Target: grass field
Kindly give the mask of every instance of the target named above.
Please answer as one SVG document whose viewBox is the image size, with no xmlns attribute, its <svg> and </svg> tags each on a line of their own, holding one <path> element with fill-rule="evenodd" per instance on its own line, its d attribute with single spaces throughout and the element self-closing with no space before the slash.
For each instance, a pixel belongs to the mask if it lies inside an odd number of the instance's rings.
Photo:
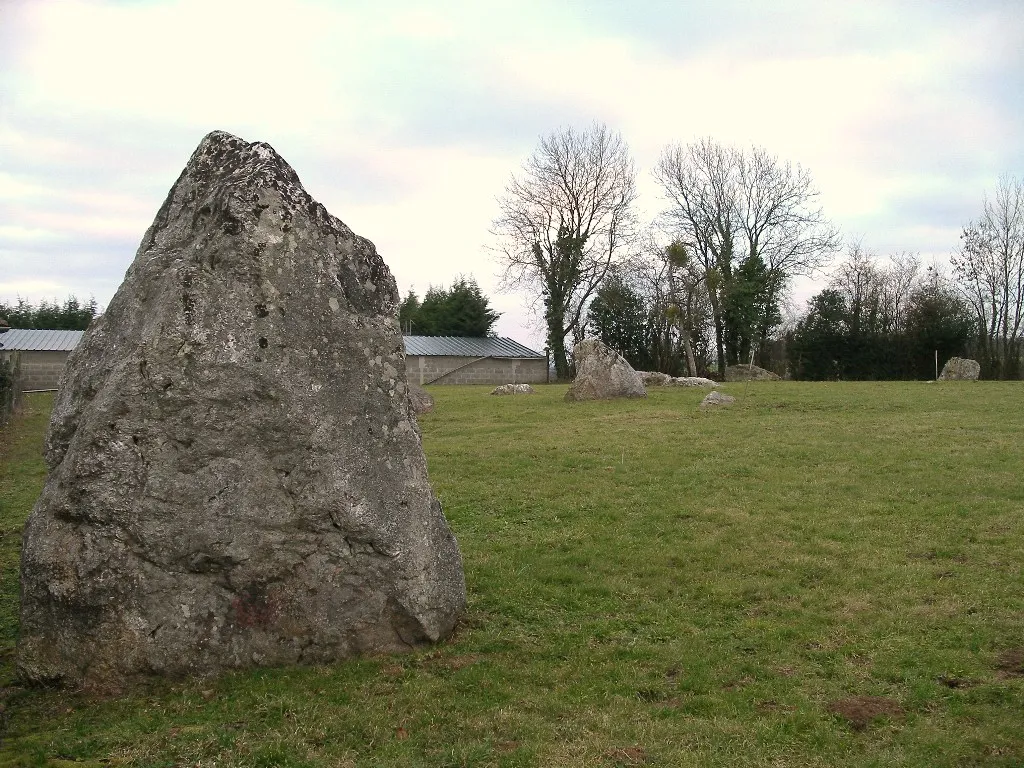
<svg viewBox="0 0 1024 768">
<path fill-rule="evenodd" d="M 703 390 L 655 389 L 645 401 L 563 404 L 564 386 L 542 387 L 538 395 L 494 398 L 483 387 L 433 388 L 437 408 L 421 421 L 432 480 L 464 552 L 470 610 L 451 641 L 411 655 L 361 659 L 326 667 L 256 671 L 185 683 L 156 682 L 129 696 L 98 701 L 63 692 L 19 689 L 12 680 L 19 531 L 44 478 L 39 452 L 49 401 L 37 395 L 19 422 L 0 435 L 0 683 L 4 699 L 0 765 L 265 766 L 1023 766 L 1024 750 L 1024 386 L 1018 383 L 772 383 L 726 386 L 740 400 L 733 408 L 705 413 L 697 409 Z"/>
</svg>

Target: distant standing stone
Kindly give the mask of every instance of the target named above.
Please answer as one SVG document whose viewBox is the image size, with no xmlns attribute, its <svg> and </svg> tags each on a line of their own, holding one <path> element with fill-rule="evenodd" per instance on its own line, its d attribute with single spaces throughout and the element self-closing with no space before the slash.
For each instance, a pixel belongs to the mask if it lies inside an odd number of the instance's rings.
<svg viewBox="0 0 1024 768">
<path fill-rule="evenodd" d="M 430 393 L 421 386 L 410 381 L 408 384 L 408 398 L 410 406 L 414 415 L 419 415 L 431 412 L 435 404 L 434 399 Z"/>
<path fill-rule="evenodd" d="M 505 395 L 528 394 L 535 394 L 534 388 L 528 384 L 504 384 L 497 387 L 491 391 L 490 395 Z"/>
<path fill-rule="evenodd" d="M 939 377 L 939 380 L 968 380 L 975 381 L 979 379 L 980 373 L 980 364 L 976 361 L 972 359 L 953 357 L 946 362 Z"/>
<path fill-rule="evenodd" d="M 712 407 L 727 406 L 733 404 L 737 398 L 716 391 L 712 391 L 700 402 L 700 407 L 705 408 Z"/>
<path fill-rule="evenodd" d="M 642 376 L 631 367 L 629 363 L 616 352 L 597 340 L 585 340 L 574 346 L 573 357 L 577 372 L 576 377 L 565 396 L 566 401 L 620 398 L 647 397 Z"/>
<path fill-rule="evenodd" d="M 725 381 L 729 382 L 759 380 L 779 380 L 780 378 L 777 374 L 757 366 L 748 364 L 737 364 L 739 365 L 727 366 L 725 372 Z"/>
<path fill-rule="evenodd" d="M 111 689 L 146 675 L 182 676 L 255 666 L 331 662 L 353 654 L 404 650 L 449 635 L 467 600 L 459 549 L 430 486 L 418 428 L 410 415 L 395 280 L 370 241 L 358 236 L 306 193 L 294 171 L 271 147 L 215 131 L 203 139 L 163 203 L 116 295 L 69 358 L 45 443 L 49 478 L 24 530 L 18 670 L 27 681 Z"/>
</svg>

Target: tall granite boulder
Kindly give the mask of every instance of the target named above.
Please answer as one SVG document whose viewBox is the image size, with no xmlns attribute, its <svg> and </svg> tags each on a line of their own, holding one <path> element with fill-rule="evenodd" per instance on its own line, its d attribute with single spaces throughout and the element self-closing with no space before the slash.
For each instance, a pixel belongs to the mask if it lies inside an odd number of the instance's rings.
<svg viewBox="0 0 1024 768">
<path fill-rule="evenodd" d="M 99 688 L 119 687 L 143 675 L 205 674 L 239 667 L 327 662 L 362 652 L 401 650 L 448 635 L 466 602 L 460 551 L 430 487 L 418 429 L 409 412 L 396 283 L 371 242 L 358 236 L 306 193 L 294 171 L 271 147 L 215 131 L 203 139 L 168 195 L 113 300 L 70 356 L 45 442 L 49 478 L 25 528 L 22 555 L 22 594 L 18 668 L 26 680 Z"/>
<path fill-rule="evenodd" d="M 968 380 L 975 381 L 979 379 L 980 375 L 980 365 L 976 360 L 965 358 L 953 357 L 946 362 L 939 376 L 939 380 Z"/>
<path fill-rule="evenodd" d="M 585 340 L 574 346 L 573 357 L 577 372 L 576 377 L 565 396 L 566 401 L 619 398 L 647 397 L 642 375 L 638 372 L 619 354 L 598 340 Z"/>
</svg>

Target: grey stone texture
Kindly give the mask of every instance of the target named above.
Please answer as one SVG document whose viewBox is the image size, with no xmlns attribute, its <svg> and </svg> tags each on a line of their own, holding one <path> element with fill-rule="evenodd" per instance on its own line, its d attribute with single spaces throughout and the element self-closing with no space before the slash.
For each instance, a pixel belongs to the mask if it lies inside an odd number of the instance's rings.
<svg viewBox="0 0 1024 768">
<path fill-rule="evenodd" d="M 545 383 L 547 379 L 547 364 L 545 359 L 521 359 L 479 358 L 456 356 L 439 356 L 409 355 L 406 360 L 409 380 L 420 384 L 457 385 L 494 385 L 512 381 L 524 383 Z"/>
<path fill-rule="evenodd" d="M 727 366 L 725 372 L 725 381 L 729 382 L 759 380 L 779 380 L 780 378 L 777 374 L 754 365 L 746 364 L 738 364 L 740 365 Z"/>
<path fill-rule="evenodd" d="M 410 407 L 414 415 L 418 415 L 430 412 L 434 409 L 435 402 L 433 396 L 422 387 L 413 383 L 408 383 L 408 398 Z"/>
<path fill-rule="evenodd" d="M 585 340 L 574 346 L 573 357 L 577 372 L 576 376 L 565 396 L 566 401 L 602 399 L 647 397 L 642 375 L 633 369 L 629 363 L 616 352 L 597 340 Z"/>
<path fill-rule="evenodd" d="M 700 402 L 700 408 L 711 408 L 730 405 L 734 403 L 736 399 L 735 397 L 721 393 L 717 391 L 712 391 Z"/>
<path fill-rule="evenodd" d="M 975 381 L 979 379 L 980 375 L 980 364 L 976 361 L 972 359 L 953 357 L 946 362 L 939 376 L 939 380 L 968 380 Z"/>
<path fill-rule="evenodd" d="M 668 374 L 660 372 L 638 371 L 645 387 L 669 386 L 674 378 Z"/>
<path fill-rule="evenodd" d="M 506 395 L 529 394 L 535 394 L 534 388 L 528 384 L 503 384 L 493 389 L 490 394 L 493 395 Z"/>
<path fill-rule="evenodd" d="M 713 388 L 719 386 L 719 383 L 707 378 L 701 377 L 676 377 L 671 380 L 670 385 L 684 387 L 708 387 Z"/>
<path fill-rule="evenodd" d="M 46 438 L 48 480 L 23 532 L 22 593 L 18 667 L 23 680 L 116 689 L 146 675 L 208 674 L 231 668 L 327 662 L 359 653 L 403 650 L 448 635 L 466 604 L 460 552 L 430 486 L 418 429 L 408 407 L 396 284 L 371 242 L 355 234 L 306 193 L 294 171 L 270 146 L 215 132 L 203 139 L 160 209 L 117 293 L 71 355 Z"/>
</svg>

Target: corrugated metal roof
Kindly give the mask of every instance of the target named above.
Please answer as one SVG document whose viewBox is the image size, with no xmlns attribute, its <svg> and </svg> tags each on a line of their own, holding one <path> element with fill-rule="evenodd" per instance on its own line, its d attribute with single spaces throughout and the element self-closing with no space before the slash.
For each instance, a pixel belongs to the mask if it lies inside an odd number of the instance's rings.
<svg viewBox="0 0 1024 768">
<path fill-rule="evenodd" d="M 71 351 L 76 347 L 85 331 L 75 330 L 12 329 L 0 335 L 0 350 L 41 351 Z"/>
<path fill-rule="evenodd" d="M 530 349 L 507 337 L 487 337 L 403 336 L 406 355 L 490 357 L 523 358 L 545 358 L 544 354 Z M 84 331 L 22 329 L 12 329 L 0 335 L 0 349 L 28 351 L 71 351 L 78 344 Z"/>
<path fill-rule="evenodd" d="M 487 357 L 512 358 L 545 358 L 544 354 L 532 350 L 507 337 L 461 337 L 439 336 L 403 336 L 405 355 Z"/>
</svg>

